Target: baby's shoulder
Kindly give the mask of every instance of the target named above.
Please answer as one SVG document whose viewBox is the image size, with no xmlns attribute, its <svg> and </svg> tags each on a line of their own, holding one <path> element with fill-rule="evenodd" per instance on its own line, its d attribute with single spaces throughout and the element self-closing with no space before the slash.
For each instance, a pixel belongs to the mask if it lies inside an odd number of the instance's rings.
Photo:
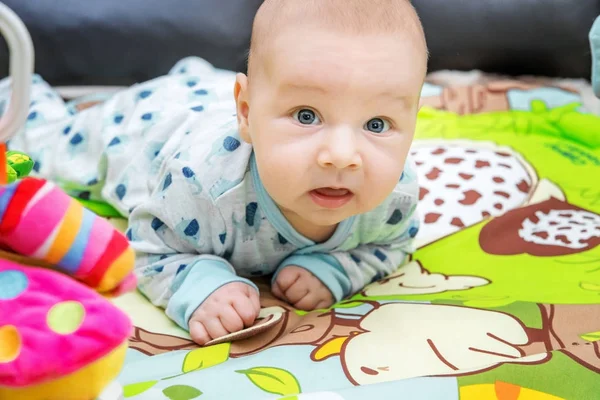
<svg viewBox="0 0 600 400">
<path fill-rule="evenodd" d="M 252 149 L 251 145 L 243 141 L 238 134 L 237 125 L 231 121 L 222 121 L 218 125 L 191 130 L 170 158 L 167 168 L 170 173 L 177 173 L 186 179 L 188 183 L 195 186 L 195 191 L 201 191 L 203 195 L 215 201 L 226 192 L 242 183 L 247 175 Z"/>
</svg>

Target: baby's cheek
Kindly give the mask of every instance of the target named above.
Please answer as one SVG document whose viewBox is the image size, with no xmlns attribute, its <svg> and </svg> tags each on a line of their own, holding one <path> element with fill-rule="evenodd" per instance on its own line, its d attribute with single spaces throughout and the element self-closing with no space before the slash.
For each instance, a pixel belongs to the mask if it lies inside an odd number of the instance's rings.
<svg viewBox="0 0 600 400">
<path fill-rule="evenodd" d="M 275 183 L 286 182 L 285 177 L 292 171 L 289 165 L 286 166 L 285 159 L 277 155 L 271 154 L 265 156 L 263 162 L 261 166 L 261 179 L 263 180 L 263 184 L 267 185 Z"/>
<path fill-rule="evenodd" d="M 264 187 L 272 199 L 280 206 L 290 206 L 290 194 L 292 185 L 299 180 L 299 174 L 286 163 L 284 158 L 277 155 L 265 155 L 262 161 L 257 159 L 259 166 L 260 178 Z"/>
<path fill-rule="evenodd" d="M 402 173 L 402 168 L 399 168 L 397 164 L 383 163 L 376 168 L 372 168 L 366 171 L 364 184 L 362 192 L 363 195 L 361 201 L 363 210 L 360 212 L 367 212 L 379 206 L 393 191 L 400 180 Z"/>
<path fill-rule="evenodd" d="M 294 176 L 294 180 L 299 180 L 304 173 L 305 175 L 307 162 L 305 153 L 299 150 L 295 150 L 285 147 L 281 148 L 272 148 L 261 157 L 263 157 L 261 169 L 266 172 L 268 169 L 268 174 L 272 177 L 278 179 L 283 179 L 287 182 L 289 179 L 290 175 Z"/>
</svg>

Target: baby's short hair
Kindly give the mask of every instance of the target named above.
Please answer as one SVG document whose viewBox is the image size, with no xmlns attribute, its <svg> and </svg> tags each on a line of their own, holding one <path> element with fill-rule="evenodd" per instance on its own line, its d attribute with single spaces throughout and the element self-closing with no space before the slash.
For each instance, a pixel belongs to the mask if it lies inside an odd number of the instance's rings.
<svg viewBox="0 0 600 400">
<path fill-rule="evenodd" d="M 352 34 L 389 33 L 409 33 L 403 39 L 409 38 L 416 41 L 423 47 L 425 60 L 428 56 L 426 41 L 422 26 L 416 11 L 409 0 L 265 0 L 256 15 L 253 26 L 248 66 L 249 72 L 252 67 L 253 59 L 259 55 L 266 42 L 275 36 L 280 29 L 290 24 L 309 24 L 325 27 L 345 33 Z"/>
</svg>

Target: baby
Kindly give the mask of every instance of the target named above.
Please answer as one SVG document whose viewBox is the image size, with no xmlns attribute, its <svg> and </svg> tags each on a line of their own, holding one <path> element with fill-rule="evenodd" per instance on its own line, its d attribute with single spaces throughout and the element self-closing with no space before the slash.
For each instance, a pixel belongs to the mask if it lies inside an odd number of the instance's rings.
<svg viewBox="0 0 600 400">
<path fill-rule="evenodd" d="M 414 133 L 421 88 L 426 74 L 427 52 L 423 32 L 417 16 L 408 0 L 266 0 L 258 12 L 253 29 L 248 75 L 238 74 L 233 92 L 237 108 L 237 126 L 218 133 L 227 153 L 217 157 L 209 150 L 214 137 L 195 138 L 192 163 L 174 157 L 165 164 L 162 176 L 169 188 L 133 211 L 130 224 L 150 227 L 136 240 L 141 289 L 153 302 L 165 306 L 168 315 L 189 331 L 194 341 L 201 344 L 252 325 L 260 310 L 258 288 L 247 278 L 273 273 L 272 294 L 301 310 L 323 309 L 396 270 L 406 257 L 419 226 L 414 214 L 419 190 L 412 167 L 406 161 Z M 194 173 L 205 189 L 200 195 L 192 195 L 193 187 L 188 178 Z M 232 182 L 226 190 L 211 191 L 225 179 Z M 161 271 L 153 275 L 144 272 L 159 266 Z M 154 255 L 164 255 L 164 259 L 152 261 Z M 177 228 L 184 221 L 183 232 Z"/>
<path fill-rule="evenodd" d="M 131 88 L 101 105 L 72 116 L 56 115 L 56 123 L 48 125 L 49 113 L 40 102 L 30 123 L 21 150 L 28 151 L 38 160 L 37 173 L 59 181 L 76 181 L 93 192 L 99 187 L 103 198 L 129 217 L 128 237 L 137 253 L 136 268 L 140 291 L 201 344 L 251 326 L 260 313 L 259 292 L 250 277 L 272 276 L 272 294 L 301 310 L 323 309 L 395 271 L 411 251 L 419 227 L 415 212 L 419 189 L 413 167 L 407 156 L 413 137 L 427 61 L 426 43 L 420 22 L 409 0 L 266 0 L 255 17 L 247 75 L 236 75 L 233 101 L 191 106 L 189 100 L 219 95 L 193 81 L 181 86 L 175 78 L 162 78 Z M 34 125 L 44 115 L 46 132 Z M 59 133 L 50 139 L 47 128 Z"/>
</svg>

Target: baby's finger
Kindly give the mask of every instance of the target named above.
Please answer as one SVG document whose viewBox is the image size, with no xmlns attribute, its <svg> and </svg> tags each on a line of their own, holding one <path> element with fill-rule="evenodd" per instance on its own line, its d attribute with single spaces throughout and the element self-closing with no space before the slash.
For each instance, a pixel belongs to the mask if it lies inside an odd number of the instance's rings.
<svg viewBox="0 0 600 400">
<path fill-rule="evenodd" d="M 284 296 L 290 304 L 294 304 L 302 300 L 306 296 L 308 295 L 310 291 L 307 285 L 301 283 L 301 282 L 297 282 L 285 291 Z"/>
<path fill-rule="evenodd" d="M 278 297 L 277 298 L 285 300 L 284 294 L 277 281 L 275 281 L 272 285 L 271 290 L 274 296 Z"/>
<path fill-rule="evenodd" d="M 251 326 L 255 320 L 258 315 L 258 311 L 256 311 L 253 304 L 249 300 L 249 298 L 240 296 L 233 299 L 232 302 L 232 307 L 234 311 L 242 321 L 242 328 Z"/>
<path fill-rule="evenodd" d="M 259 293 L 254 290 L 255 289 L 250 289 L 250 293 L 249 297 L 253 308 L 255 310 L 257 317 L 259 314 L 261 309 L 260 298 Z"/>
<path fill-rule="evenodd" d="M 230 333 L 223 327 L 223 326 L 219 318 L 214 317 L 204 322 L 204 325 L 208 333 L 212 339 L 218 339 Z"/>
<path fill-rule="evenodd" d="M 287 267 L 282 270 L 278 275 L 276 281 L 280 288 L 284 293 L 291 287 L 299 280 L 301 276 L 300 269 L 298 268 Z"/>
<path fill-rule="evenodd" d="M 204 345 L 206 343 L 211 340 L 210 336 L 201 321 L 191 320 L 189 324 L 190 334 L 191 337 L 194 342 L 200 345 Z"/>
<path fill-rule="evenodd" d="M 317 297 L 314 293 L 307 292 L 307 294 L 301 298 L 301 299 L 296 302 L 293 303 L 295 308 L 305 311 L 311 311 L 315 309 L 317 304 L 320 302 L 321 298 Z"/>
<path fill-rule="evenodd" d="M 219 312 L 219 319 L 223 327 L 230 333 L 238 332 L 244 328 L 244 322 L 241 317 L 232 305 L 227 305 L 222 308 Z"/>
</svg>

